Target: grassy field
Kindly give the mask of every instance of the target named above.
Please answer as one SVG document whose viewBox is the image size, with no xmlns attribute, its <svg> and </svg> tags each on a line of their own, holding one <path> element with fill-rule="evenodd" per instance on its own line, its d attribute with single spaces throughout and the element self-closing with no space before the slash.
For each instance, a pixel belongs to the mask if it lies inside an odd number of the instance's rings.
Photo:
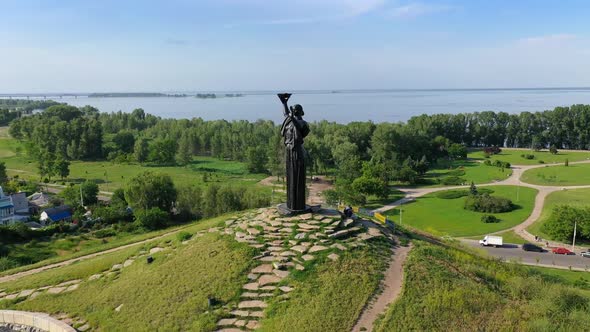
<svg viewBox="0 0 590 332">
<path fill-rule="evenodd" d="M 7 301 L 0 302 L 0 306 L 20 310 L 48 312 L 54 314 L 65 312 L 74 317 L 84 317 L 94 329 L 99 328 L 104 331 L 211 331 L 222 314 L 221 306 L 228 303 L 236 303 L 239 299 L 242 284 L 247 281 L 247 272 L 250 267 L 254 250 L 247 246 L 216 234 L 207 235 L 169 253 L 163 252 L 154 255 L 155 261 L 149 265 L 139 260 L 116 276 L 107 276 L 95 281 L 82 283 L 79 289 L 71 293 L 64 293 L 57 295 L 43 294 L 34 299 L 18 303 Z M 112 262 L 121 263 L 121 259 L 135 252 L 129 251 L 96 259 L 101 261 L 84 262 L 76 266 L 68 266 L 71 275 L 83 270 L 77 277 L 87 277 L 97 270 L 108 270 Z M 214 298 L 220 303 L 213 308 L 208 307 L 208 297 Z M 121 311 L 116 312 L 114 308 L 121 307 Z"/>
<path fill-rule="evenodd" d="M 248 172 L 245 163 L 219 160 L 215 158 L 198 156 L 194 158 L 192 163 L 186 166 L 155 167 L 133 163 L 127 164 L 122 164 L 105 161 L 90 162 L 86 161 L 72 161 L 70 168 L 70 176 L 65 180 L 77 182 L 87 180 L 93 180 L 99 184 L 100 190 L 107 191 L 112 191 L 123 186 L 128 179 L 146 170 L 169 174 L 176 184 L 190 184 L 205 185 L 204 173 L 207 177 L 207 182 L 230 182 L 236 185 L 254 185 L 268 175 L 264 174 L 252 174 Z M 0 138 L 0 157 L 6 164 L 9 175 L 39 181 L 39 177 L 36 163 L 27 157 L 23 151 L 21 144 L 12 139 Z M 58 184 L 62 183 L 61 179 L 55 178 L 51 180 Z"/>
<path fill-rule="evenodd" d="M 577 206 L 590 206 L 590 188 L 586 189 L 564 190 L 551 193 L 546 197 L 542 213 L 539 219 L 533 224 L 526 229 L 532 234 L 540 236 L 546 239 L 551 239 L 551 237 L 544 233 L 542 229 L 543 224 L 550 218 L 553 207 L 559 204 L 565 204 Z"/>
<path fill-rule="evenodd" d="M 0 276 L 16 273 L 82 256 L 110 249 L 145 240 L 178 230 L 185 230 L 190 232 L 194 232 L 216 226 L 221 222 L 227 218 L 227 216 L 220 216 L 215 218 L 195 222 L 191 224 L 140 234 L 135 234 L 121 233 L 116 236 L 99 239 L 88 237 L 86 239 L 82 236 L 70 236 L 63 239 L 57 239 L 45 241 L 36 241 L 25 244 L 15 244 L 5 245 L 10 251 L 9 258 L 19 258 L 14 256 L 25 255 L 28 257 L 36 255 L 41 257 L 28 265 L 4 271 L 0 271 Z"/>
<path fill-rule="evenodd" d="M 439 181 L 443 181 L 445 177 L 457 176 L 463 179 L 463 183 L 468 184 L 472 182 L 476 184 L 489 183 L 505 179 L 512 174 L 512 170 L 506 168 L 503 172 L 500 168 L 492 166 L 487 166 L 477 162 L 466 160 L 462 161 L 442 162 L 437 165 L 427 172 L 424 178 L 425 184 L 419 185 L 421 187 L 431 187 L 444 186 L 444 184 Z"/>
<path fill-rule="evenodd" d="M 499 154 L 491 156 L 489 159 L 493 161 L 498 160 L 508 162 L 512 165 L 533 165 L 540 164 L 539 160 L 545 163 L 563 163 L 567 158 L 570 162 L 586 160 L 590 158 L 590 152 L 579 152 L 575 151 L 561 150 L 555 155 L 546 150 L 537 151 L 520 149 L 508 149 L 502 148 L 502 152 Z M 486 159 L 482 150 L 474 150 L 468 153 L 468 158 L 478 160 L 482 160 Z M 527 159 L 520 156 L 523 154 L 530 154 L 534 155 L 534 159 Z"/>
<path fill-rule="evenodd" d="M 437 235 L 464 236 L 471 236 L 487 234 L 512 227 L 524 221 L 531 213 L 537 191 L 531 188 L 521 187 L 518 191 L 516 186 L 491 186 L 486 188 L 493 190 L 493 196 L 499 196 L 511 199 L 518 208 L 510 212 L 493 214 L 502 221 L 498 223 L 483 223 L 480 219 L 484 213 L 465 210 L 464 205 L 465 197 L 453 199 L 445 199 L 437 197 L 437 193 L 429 194 L 419 198 L 414 202 L 403 205 L 403 224 Z M 400 222 L 399 213 L 399 208 L 396 208 L 385 213 L 393 218 L 396 223 Z"/>
<path fill-rule="evenodd" d="M 557 186 L 588 185 L 590 185 L 590 164 L 580 164 L 574 165 L 570 164 L 568 167 L 561 165 L 557 166 L 536 168 L 526 171 L 522 176 L 522 181 L 528 183 L 540 185 Z"/>
<path fill-rule="evenodd" d="M 405 280 L 401 297 L 390 307 L 373 330 L 377 332 L 394 331 L 585 331 L 590 324 L 590 294 L 587 290 L 574 287 L 560 278 L 568 279 L 574 276 L 561 277 L 561 272 L 534 269 L 514 264 L 506 264 L 458 250 L 417 241 L 405 264 Z"/>
<path fill-rule="evenodd" d="M 267 309 L 268 317 L 262 321 L 262 327 L 260 331 L 284 332 L 293 331 L 350 331 L 365 304 L 377 289 L 389 255 L 388 245 L 383 241 L 371 241 L 367 247 L 347 252 L 336 262 L 329 261 L 323 254 L 321 264 L 315 265 L 312 269 L 293 275 L 295 290 L 290 294 L 290 301 L 276 302 Z"/>
<path fill-rule="evenodd" d="M 377 196 L 369 196 L 366 203 L 363 207 L 367 209 L 372 209 L 370 210 L 376 209 L 382 207 L 387 204 L 394 202 L 404 197 L 406 195 L 402 192 L 397 190 L 391 190 L 389 195 L 386 199 L 375 197 Z"/>
</svg>

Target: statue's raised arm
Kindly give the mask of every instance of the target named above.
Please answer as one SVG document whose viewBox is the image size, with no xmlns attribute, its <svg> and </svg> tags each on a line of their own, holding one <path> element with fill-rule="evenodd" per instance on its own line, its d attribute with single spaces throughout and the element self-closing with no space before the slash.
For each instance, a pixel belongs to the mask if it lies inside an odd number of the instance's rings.
<svg viewBox="0 0 590 332">
<path fill-rule="evenodd" d="M 281 94 L 277 94 L 277 95 L 281 101 L 284 107 L 284 116 L 286 117 L 291 115 L 289 108 L 287 103 L 292 94 L 288 93 L 279 93 Z"/>
</svg>

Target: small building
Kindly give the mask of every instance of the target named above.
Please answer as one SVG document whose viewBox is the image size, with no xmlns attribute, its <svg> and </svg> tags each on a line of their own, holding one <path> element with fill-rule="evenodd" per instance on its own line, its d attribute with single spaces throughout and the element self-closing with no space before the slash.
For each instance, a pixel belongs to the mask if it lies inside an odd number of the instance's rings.
<svg viewBox="0 0 590 332">
<path fill-rule="evenodd" d="M 72 210 L 68 205 L 64 205 L 58 207 L 50 208 L 43 211 L 40 215 L 40 221 L 46 225 L 52 223 L 63 221 L 72 221 Z"/>
<path fill-rule="evenodd" d="M 8 225 L 13 224 L 17 222 L 23 222 L 28 221 L 29 215 L 28 202 L 24 193 L 19 193 L 8 196 L 4 194 L 2 187 L 0 187 L 0 225 Z"/>
<path fill-rule="evenodd" d="M 46 194 L 41 192 L 37 192 L 29 196 L 28 199 L 30 204 L 30 208 L 32 212 L 33 213 L 37 213 L 43 209 L 44 208 L 50 205 L 50 199 L 49 195 Z"/>
</svg>

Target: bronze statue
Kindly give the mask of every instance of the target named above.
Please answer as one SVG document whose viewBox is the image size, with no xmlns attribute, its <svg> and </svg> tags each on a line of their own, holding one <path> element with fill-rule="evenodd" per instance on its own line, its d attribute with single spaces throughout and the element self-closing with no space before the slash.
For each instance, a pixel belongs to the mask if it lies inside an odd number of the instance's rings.
<svg viewBox="0 0 590 332">
<path fill-rule="evenodd" d="M 286 168 L 287 190 L 287 200 L 285 213 L 289 214 L 303 212 L 307 210 L 306 203 L 306 174 L 305 161 L 304 138 L 309 134 L 310 130 L 308 124 L 302 117 L 304 114 L 302 106 L 298 104 L 290 107 L 287 104 L 291 94 L 287 93 L 277 94 L 284 107 L 284 114 L 285 118 L 281 127 L 281 134 L 283 137 L 286 150 Z"/>
</svg>

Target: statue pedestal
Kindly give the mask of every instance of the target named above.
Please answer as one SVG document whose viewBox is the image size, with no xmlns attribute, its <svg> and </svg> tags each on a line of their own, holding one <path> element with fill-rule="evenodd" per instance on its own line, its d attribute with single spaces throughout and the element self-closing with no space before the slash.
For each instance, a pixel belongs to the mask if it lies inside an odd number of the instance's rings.
<svg viewBox="0 0 590 332">
<path fill-rule="evenodd" d="M 292 216 L 300 214 L 312 212 L 312 207 L 308 205 L 305 206 L 305 209 L 301 210 L 292 210 L 288 208 L 286 203 L 282 203 L 277 206 L 277 208 L 278 212 L 282 215 L 287 216 Z"/>
</svg>

